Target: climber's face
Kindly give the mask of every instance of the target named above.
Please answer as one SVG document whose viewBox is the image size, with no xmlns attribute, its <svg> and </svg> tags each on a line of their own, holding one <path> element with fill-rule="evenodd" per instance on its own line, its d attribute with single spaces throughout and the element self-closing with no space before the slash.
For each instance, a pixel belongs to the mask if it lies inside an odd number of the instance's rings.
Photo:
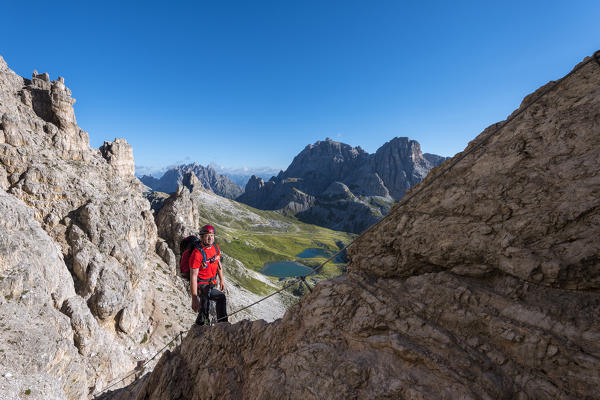
<svg viewBox="0 0 600 400">
<path fill-rule="evenodd" d="M 202 240 L 203 244 L 207 246 L 211 246 L 214 243 L 215 239 L 214 233 L 207 233 L 202 235 Z"/>
</svg>

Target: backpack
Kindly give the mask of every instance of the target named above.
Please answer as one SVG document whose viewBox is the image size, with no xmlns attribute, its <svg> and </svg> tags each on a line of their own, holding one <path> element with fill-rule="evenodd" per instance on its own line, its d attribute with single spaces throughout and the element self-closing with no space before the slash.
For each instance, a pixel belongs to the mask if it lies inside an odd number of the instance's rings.
<svg viewBox="0 0 600 400">
<path fill-rule="evenodd" d="M 191 235 L 182 239 L 179 244 L 179 252 L 181 256 L 185 251 L 194 247 L 198 244 L 200 243 L 200 239 L 197 236 Z"/>
<path fill-rule="evenodd" d="M 217 252 L 215 256 L 207 260 L 206 254 L 199 238 L 192 235 L 185 238 L 180 241 L 180 272 L 181 276 L 187 280 L 189 280 L 190 270 L 189 263 L 191 254 L 194 249 L 198 249 L 201 253 L 203 258 L 202 264 L 202 268 L 206 268 L 207 262 L 213 262 L 216 257 L 221 254 L 220 249 L 217 244 L 213 244 L 216 248 Z"/>
<path fill-rule="evenodd" d="M 179 244 L 180 258 L 179 264 L 180 268 L 180 275 L 189 281 L 189 256 L 194 248 L 200 243 L 200 239 L 195 236 L 191 235 L 181 240 Z"/>
</svg>

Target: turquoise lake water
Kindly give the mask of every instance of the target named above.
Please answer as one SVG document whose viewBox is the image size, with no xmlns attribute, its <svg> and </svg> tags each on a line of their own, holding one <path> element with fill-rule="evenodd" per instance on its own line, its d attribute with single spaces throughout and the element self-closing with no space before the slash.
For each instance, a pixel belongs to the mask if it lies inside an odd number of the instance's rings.
<svg viewBox="0 0 600 400">
<path fill-rule="evenodd" d="M 328 258 L 334 254 L 332 251 L 319 248 L 306 248 L 303 252 L 299 253 L 296 257 L 303 258 L 312 258 L 319 257 Z M 341 254 L 334 258 L 334 262 L 341 263 L 346 262 Z"/>
<path fill-rule="evenodd" d="M 303 258 L 326 257 L 327 258 L 333 254 L 329 251 L 319 248 L 308 248 L 303 251 L 304 252 L 299 253 L 296 257 Z"/>
<path fill-rule="evenodd" d="M 279 261 L 281 262 L 276 262 L 265 264 L 264 268 L 259 271 L 261 273 L 265 275 L 281 278 L 294 277 L 306 275 L 312 271 L 312 269 L 306 266 L 294 261 Z"/>
</svg>

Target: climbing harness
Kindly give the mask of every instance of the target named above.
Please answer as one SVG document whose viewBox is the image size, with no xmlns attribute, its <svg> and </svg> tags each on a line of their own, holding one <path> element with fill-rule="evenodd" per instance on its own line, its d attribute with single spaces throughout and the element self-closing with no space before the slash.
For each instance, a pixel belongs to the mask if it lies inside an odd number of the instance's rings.
<svg viewBox="0 0 600 400">
<path fill-rule="evenodd" d="M 592 57 L 577 66 L 568 74 L 553 83 L 540 93 L 527 104 L 512 115 L 495 129 L 486 135 L 478 142 L 459 156 L 453 159 L 440 173 L 425 181 L 418 187 L 405 196 L 398 202 L 394 205 L 395 209 L 386 216 L 390 217 L 417 195 L 419 194 L 439 178 L 444 175 L 458 163 L 486 143 L 497 133 L 561 83 L 593 60 L 600 66 L 600 49 L 594 53 Z M 383 218 L 363 232 L 348 244 L 321 264 L 308 274 L 294 279 L 276 291 L 248 305 L 243 307 L 228 315 L 230 317 L 251 307 L 275 295 L 302 281 L 312 293 L 312 290 L 306 281 L 306 277 L 315 274 L 323 268 L 323 266 L 348 249 L 351 245 L 379 226 L 390 222 L 391 218 Z M 182 342 L 182 336 L 184 332 L 182 331 L 169 342 L 150 359 L 140 365 L 142 368 L 164 351 L 164 350 L 179 337 Z M 93 395 L 94 398 L 128 378 L 137 372 L 135 369 L 133 372 L 124 377 L 98 392 Z M 563 291 L 575 291 L 570 289 L 552 288 Z M 529 284 L 536 286 L 541 286 L 534 282 L 526 281 Z"/>
<path fill-rule="evenodd" d="M 204 248 L 201 243 L 197 246 L 195 248 L 201 252 L 202 256 L 202 269 L 207 268 L 208 264 L 214 263 L 219 258 L 220 254 L 221 254 L 220 249 L 216 243 L 212 245 L 215 246 L 216 250 L 216 254 L 210 258 L 207 258 L 207 256 Z"/>
<path fill-rule="evenodd" d="M 203 280 L 198 279 L 197 282 L 199 284 L 211 284 L 212 281 L 216 281 L 216 276 L 217 278 L 218 273 L 215 273 L 215 275 L 207 279 L 201 279 Z"/>
</svg>

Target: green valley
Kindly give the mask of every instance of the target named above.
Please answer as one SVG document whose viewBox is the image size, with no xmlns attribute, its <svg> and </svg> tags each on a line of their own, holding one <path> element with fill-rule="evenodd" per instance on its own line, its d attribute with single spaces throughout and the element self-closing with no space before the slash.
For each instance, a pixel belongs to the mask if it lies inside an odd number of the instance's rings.
<svg viewBox="0 0 600 400">
<path fill-rule="evenodd" d="M 196 203 L 199 211 L 200 225 L 211 224 L 217 228 L 217 241 L 224 253 L 242 262 L 246 267 L 255 271 L 260 271 L 266 263 L 280 261 L 298 261 L 307 266 L 315 267 L 326 261 L 329 256 L 336 253 L 353 239 L 356 235 L 303 223 L 292 217 L 285 216 L 278 212 L 261 210 L 205 192 L 196 192 Z M 338 275 L 344 270 L 345 264 L 340 256 L 325 265 L 317 276 L 318 279 L 330 278 Z M 296 256 L 308 248 L 317 248 L 323 250 L 320 255 L 310 258 L 300 258 Z"/>
</svg>

